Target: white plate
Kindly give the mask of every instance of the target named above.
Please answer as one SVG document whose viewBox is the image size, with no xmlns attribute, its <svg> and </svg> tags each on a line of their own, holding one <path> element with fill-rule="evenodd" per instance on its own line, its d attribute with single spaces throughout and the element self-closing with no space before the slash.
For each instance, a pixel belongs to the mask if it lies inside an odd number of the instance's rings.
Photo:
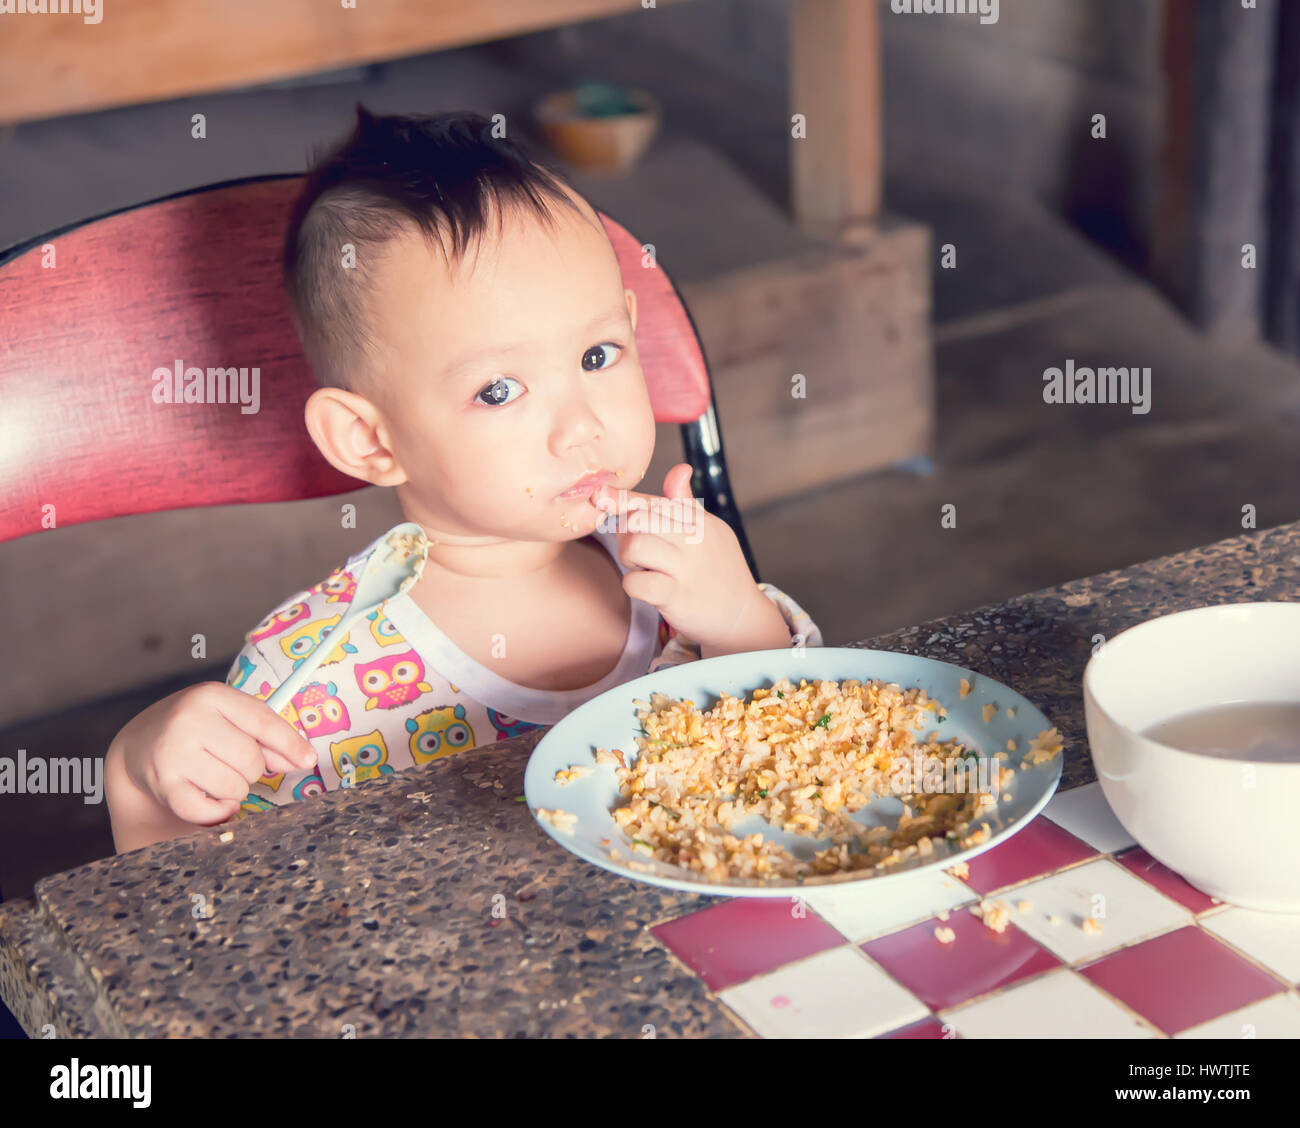
<svg viewBox="0 0 1300 1128">
<path fill-rule="evenodd" d="M 798 652 L 786 649 L 753 652 L 690 662 L 633 680 L 580 706 L 552 728 L 536 746 L 525 772 L 525 796 L 530 810 L 558 809 L 578 816 L 573 833 L 564 833 L 538 818 L 539 825 L 560 844 L 586 861 L 634 880 L 697 893 L 726 896 L 789 897 L 792 889 L 895 879 L 929 866 L 945 868 L 992 848 L 1024 827 L 1047 803 L 1060 781 L 1063 753 L 1035 767 L 1020 766 L 1033 738 L 1052 723 L 1023 696 L 982 674 L 932 659 L 876 650 L 813 647 Z M 701 711 L 713 707 L 722 691 L 746 700 L 755 688 L 767 688 L 784 676 L 792 680 L 877 680 L 920 689 L 947 709 L 947 722 L 923 726 L 945 741 L 955 738 L 988 759 L 1014 738 L 1017 748 L 1005 762 L 1016 774 L 994 810 L 971 822 L 971 831 L 987 823 L 993 832 L 987 840 L 961 851 L 944 846 L 885 868 L 802 878 L 709 880 L 696 872 L 641 856 L 610 814 L 622 802 L 614 765 L 595 763 L 595 748 L 621 749 L 630 767 L 637 755 L 640 724 L 634 699 L 648 701 L 654 692 L 691 699 Z M 737 837 L 758 831 L 804 860 L 830 843 L 782 831 L 755 815 L 734 827 Z M 883 796 L 852 816 L 863 824 L 896 826 L 903 805 L 898 798 Z M 576 764 L 593 766 L 589 773 L 569 784 L 556 783 L 555 773 Z M 986 703 L 996 704 L 998 713 L 985 725 L 981 710 Z M 962 677 L 970 680 L 973 691 L 963 699 L 959 688 Z"/>
</svg>

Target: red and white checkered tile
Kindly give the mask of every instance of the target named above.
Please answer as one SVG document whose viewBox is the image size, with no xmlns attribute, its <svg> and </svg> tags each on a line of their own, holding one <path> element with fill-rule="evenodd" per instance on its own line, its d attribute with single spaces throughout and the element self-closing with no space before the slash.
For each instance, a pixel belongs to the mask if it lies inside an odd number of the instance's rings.
<svg viewBox="0 0 1300 1128">
<path fill-rule="evenodd" d="M 863 885 L 808 888 L 788 901 L 733 899 L 656 926 L 652 931 L 756 1035 L 768 1037 L 1104 1037 L 1109 1038 L 1300 1037 L 1300 916 L 1255 912 L 1222 904 L 1193 888 L 1137 846 L 1114 817 L 1097 783 L 1056 794 L 1040 816 L 1010 840 L 970 861 L 965 880 L 937 870 Z M 1003 932 L 994 932 L 972 911 L 982 898 L 1007 905 L 1011 916 Z"/>
</svg>

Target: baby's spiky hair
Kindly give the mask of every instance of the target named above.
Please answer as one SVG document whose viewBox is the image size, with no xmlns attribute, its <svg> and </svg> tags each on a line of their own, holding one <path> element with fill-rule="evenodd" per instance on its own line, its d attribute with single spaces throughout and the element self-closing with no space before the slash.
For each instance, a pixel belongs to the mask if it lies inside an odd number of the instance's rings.
<svg viewBox="0 0 1300 1128">
<path fill-rule="evenodd" d="M 574 191 L 559 171 L 533 158 L 519 143 L 493 135 L 493 121 L 469 111 L 424 115 L 375 116 L 358 103 L 356 125 L 349 136 L 314 161 L 290 217 L 283 253 L 283 275 L 303 349 L 321 385 L 353 387 L 375 353 L 365 304 L 384 245 L 404 232 L 416 231 L 440 248 L 450 267 L 486 234 L 490 213 L 496 212 L 498 236 L 507 209 L 531 209 L 541 222 L 553 227 L 552 205 L 561 205 L 583 214 L 564 189 Z M 355 267 L 345 266 L 345 246 L 354 247 Z"/>
</svg>

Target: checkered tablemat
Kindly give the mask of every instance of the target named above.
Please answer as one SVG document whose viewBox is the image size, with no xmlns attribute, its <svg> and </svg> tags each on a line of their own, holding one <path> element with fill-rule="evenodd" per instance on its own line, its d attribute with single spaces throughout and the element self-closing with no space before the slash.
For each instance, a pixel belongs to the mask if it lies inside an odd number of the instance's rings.
<svg viewBox="0 0 1300 1128">
<path fill-rule="evenodd" d="M 1157 1037 L 1300 1038 L 1300 916 L 1229 907 L 1198 891 L 1139 847 L 1116 820 L 1096 782 L 1055 795 L 1038 818 L 1007 841 L 970 861 L 964 880 L 936 869 L 899 881 L 800 890 L 800 899 L 731 899 L 654 927 L 653 932 L 752 1032 L 765 1037 Z M 998 933 L 976 911 L 981 901 L 1006 904 L 1010 920 Z M 985 914 L 996 924 L 1003 912 Z"/>
</svg>

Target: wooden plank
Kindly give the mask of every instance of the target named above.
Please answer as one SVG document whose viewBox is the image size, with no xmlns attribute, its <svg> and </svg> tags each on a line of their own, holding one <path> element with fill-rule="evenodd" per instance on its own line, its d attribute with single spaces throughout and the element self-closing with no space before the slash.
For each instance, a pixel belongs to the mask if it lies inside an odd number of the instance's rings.
<svg viewBox="0 0 1300 1128">
<path fill-rule="evenodd" d="M 225 0 L 218 4 L 196 4 L 191 0 L 139 0 L 118 4 L 101 2 L 97 24 L 77 14 L 24 13 L 4 15 L 0 44 L 0 125 L 121 105 L 186 96 L 517 35 L 549 27 L 643 10 L 641 0 L 453 0 L 413 3 L 408 0 L 357 0 L 356 7 L 344 8 L 340 0 Z"/>
<path fill-rule="evenodd" d="M 866 239 L 881 207 L 883 150 L 881 52 L 877 4 L 858 0 L 793 0 L 790 9 L 790 115 L 804 114 L 807 136 L 791 139 L 792 204 L 796 220 L 805 231 L 818 237 L 855 241 Z"/>
<path fill-rule="evenodd" d="M 682 287 L 708 357 L 732 484 L 741 511 L 932 452 L 934 424 L 933 356 L 930 333 L 929 230 L 919 224 L 897 222 L 882 226 L 863 246 L 839 247 L 764 264 Z M 795 375 L 804 376 L 803 396 L 795 396 Z M 650 479 L 657 487 L 663 475 L 656 466 Z"/>
</svg>

